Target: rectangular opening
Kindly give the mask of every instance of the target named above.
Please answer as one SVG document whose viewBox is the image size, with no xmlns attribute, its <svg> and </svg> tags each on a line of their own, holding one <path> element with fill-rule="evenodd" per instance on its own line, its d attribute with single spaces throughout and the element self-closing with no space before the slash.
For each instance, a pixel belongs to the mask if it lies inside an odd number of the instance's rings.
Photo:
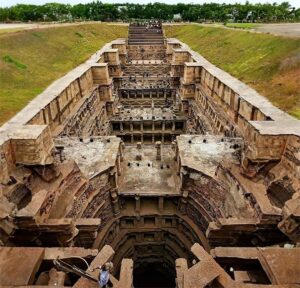
<svg viewBox="0 0 300 288">
<path fill-rule="evenodd" d="M 184 123 L 180 121 L 179 123 L 178 120 L 175 124 L 175 129 L 178 130 L 182 130 L 184 126 L 183 124 Z"/>
<path fill-rule="evenodd" d="M 120 123 L 112 123 L 112 127 L 113 131 L 120 131 Z"/>
<path fill-rule="evenodd" d="M 164 137 L 164 143 L 166 144 L 170 144 L 172 142 L 172 138 L 170 134 L 165 134 Z"/>
<path fill-rule="evenodd" d="M 124 135 L 123 140 L 125 143 L 131 143 L 131 135 Z"/>
<path fill-rule="evenodd" d="M 165 124 L 165 130 L 171 130 L 172 128 L 172 122 L 168 121 L 166 121 Z"/>
<path fill-rule="evenodd" d="M 155 225 L 155 217 L 144 217 L 144 225 L 153 226 Z"/>
<path fill-rule="evenodd" d="M 172 218 L 165 218 L 165 225 L 168 227 L 172 227 Z"/>
<path fill-rule="evenodd" d="M 161 134 L 155 134 L 154 136 L 155 142 L 160 141 L 161 141 Z"/>
<path fill-rule="evenodd" d="M 144 236 L 144 240 L 147 241 L 154 241 L 155 240 L 154 233 L 145 233 Z"/>
<path fill-rule="evenodd" d="M 134 136 L 134 142 L 136 143 L 137 142 L 141 142 L 141 134 L 137 134 L 135 135 Z"/>
<path fill-rule="evenodd" d="M 143 137 L 143 143 L 146 144 L 151 144 L 152 142 L 152 135 L 150 134 L 144 134 Z"/>
<path fill-rule="evenodd" d="M 134 227 L 134 219 L 126 218 L 128 219 L 124 219 L 124 223 L 126 227 Z"/>
<path fill-rule="evenodd" d="M 162 122 L 158 121 L 154 122 L 155 127 L 155 131 L 161 131 L 162 129 Z"/>
<path fill-rule="evenodd" d="M 143 126 L 144 131 L 152 131 L 152 122 L 145 122 L 144 121 Z"/>
<path fill-rule="evenodd" d="M 123 125 L 123 130 L 126 131 L 130 131 L 130 123 L 126 122 L 128 123 L 124 122 Z"/>
<path fill-rule="evenodd" d="M 133 130 L 136 131 L 140 131 L 141 129 L 141 123 L 139 122 L 133 122 Z"/>
</svg>

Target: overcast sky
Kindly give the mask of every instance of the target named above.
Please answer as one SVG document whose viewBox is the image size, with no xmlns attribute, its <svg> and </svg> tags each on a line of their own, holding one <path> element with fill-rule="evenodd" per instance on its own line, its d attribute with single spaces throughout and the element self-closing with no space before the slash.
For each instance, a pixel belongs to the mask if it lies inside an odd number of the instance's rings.
<svg viewBox="0 0 300 288">
<path fill-rule="evenodd" d="M 245 3 L 245 0 L 221 0 L 223 1 L 217 0 L 196 0 L 192 1 L 186 0 L 160 0 L 162 1 L 156 0 L 152 1 L 148 0 L 123 0 L 125 1 L 119 0 L 102 0 L 102 2 L 109 3 L 126 3 L 124 2 L 137 3 L 144 4 L 152 2 L 161 2 L 169 4 L 184 3 L 188 3 L 201 4 L 206 2 L 229 3 Z M 26 4 L 42 4 L 51 2 L 55 2 L 67 4 L 88 3 L 93 1 L 91 0 L 0 0 L 0 7 L 8 7 L 19 3 Z M 285 1 L 283 0 L 265 0 L 267 1 L 261 0 L 251 0 L 248 2 L 255 3 L 271 3 L 275 2 L 280 3 Z M 300 5 L 300 0 L 290 0 L 289 3 L 293 6 L 299 9 Z"/>
</svg>

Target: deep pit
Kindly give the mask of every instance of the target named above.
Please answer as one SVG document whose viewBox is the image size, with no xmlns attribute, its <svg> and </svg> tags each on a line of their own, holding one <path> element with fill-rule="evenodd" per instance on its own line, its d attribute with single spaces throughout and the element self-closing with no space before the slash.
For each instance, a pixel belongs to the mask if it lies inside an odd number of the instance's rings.
<svg viewBox="0 0 300 288">
<path fill-rule="evenodd" d="M 0 285 L 30 285 L 96 287 L 99 273 L 92 270 L 110 260 L 115 265 L 111 277 L 115 287 L 126 288 L 158 287 L 181 288 L 210 287 L 258 287 L 246 285 L 265 284 L 271 286 L 286 283 L 296 288 L 299 251 L 299 213 L 298 209 L 300 137 L 299 122 L 271 105 L 253 90 L 216 67 L 176 39 L 165 39 L 160 22 L 154 21 L 147 24 L 133 24 L 129 26 L 128 39 L 119 39 L 108 44 L 86 62 L 60 79 L 34 100 L 9 123 L 0 129 L 1 167 L 0 171 L 1 189 L 1 259 L 9 259 L 10 264 L 0 263 Z M 285 272 L 292 267 L 294 274 L 287 280 Z"/>
</svg>

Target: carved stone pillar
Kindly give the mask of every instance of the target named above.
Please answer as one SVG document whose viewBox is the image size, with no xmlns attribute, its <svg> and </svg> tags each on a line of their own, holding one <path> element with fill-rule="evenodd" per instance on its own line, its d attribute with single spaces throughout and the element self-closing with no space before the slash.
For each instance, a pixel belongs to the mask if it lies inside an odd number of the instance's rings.
<svg viewBox="0 0 300 288">
<path fill-rule="evenodd" d="M 161 214 L 164 210 L 164 197 L 162 196 L 158 198 L 158 209 Z"/>
<path fill-rule="evenodd" d="M 136 213 L 140 213 L 141 202 L 140 201 L 140 196 L 136 195 L 135 198 L 135 211 Z"/>
<path fill-rule="evenodd" d="M 115 216 L 119 214 L 120 212 L 119 200 L 118 198 L 117 189 L 111 189 L 111 192 L 110 192 L 112 204 L 113 212 Z"/>
<path fill-rule="evenodd" d="M 159 160 L 160 162 L 161 158 L 161 152 L 162 148 L 161 141 L 157 141 L 156 143 L 155 141 L 155 147 L 157 151 L 155 152 L 157 152 L 156 155 L 156 160 Z"/>
</svg>

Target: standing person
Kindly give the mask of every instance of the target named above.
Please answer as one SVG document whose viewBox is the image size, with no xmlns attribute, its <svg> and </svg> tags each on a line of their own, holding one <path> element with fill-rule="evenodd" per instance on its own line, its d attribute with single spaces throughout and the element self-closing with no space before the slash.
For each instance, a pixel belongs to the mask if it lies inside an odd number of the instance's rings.
<svg viewBox="0 0 300 288">
<path fill-rule="evenodd" d="M 113 263 L 111 262 L 106 262 L 105 264 L 94 269 L 91 271 L 95 271 L 97 269 L 101 270 L 100 271 L 99 277 L 98 281 L 99 285 L 100 288 L 109 288 L 114 286 L 110 280 L 110 273 L 112 272 L 113 268 Z"/>
</svg>

